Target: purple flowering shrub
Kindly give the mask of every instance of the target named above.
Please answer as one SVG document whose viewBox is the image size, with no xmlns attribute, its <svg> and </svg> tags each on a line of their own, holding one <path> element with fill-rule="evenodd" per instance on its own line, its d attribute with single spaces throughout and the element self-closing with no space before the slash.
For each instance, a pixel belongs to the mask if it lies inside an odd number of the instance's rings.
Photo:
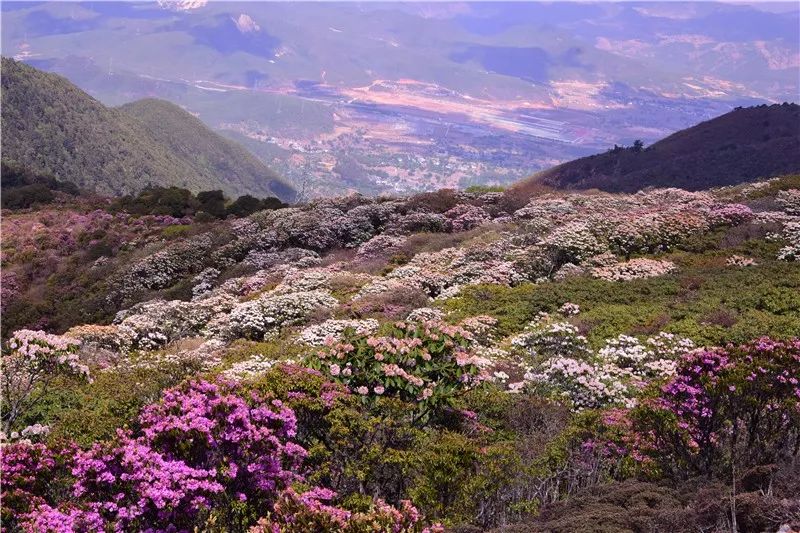
<svg viewBox="0 0 800 533">
<path fill-rule="evenodd" d="M 188 531 L 211 524 L 226 530 L 243 531 L 263 516 L 290 524 L 296 522 L 275 502 L 295 501 L 300 507 L 290 512 L 311 516 L 337 507 L 319 506 L 321 498 L 295 498 L 290 485 L 304 481 L 306 449 L 296 442 L 297 422 L 294 411 L 271 394 L 260 393 L 257 387 L 245 387 L 225 381 L 211 382 L 197 380 L 165 392 L 162 401 L 144 408 L 138 420 L 139 433 L 119 429 L 116 439 L 81 451 L 71 444 L 50 447 L 26 442 L 5 446 L 2 457 L 4 524 L 27 531 L 96 531 L 101 530 Z M 396 531 L 417 531 L 418 513 L 411 507 L 399 510 L 375 501 L 375 512 L 366 520 L 363 514 L 338 509 L 335 514 L 346 531 L 361 531 L 348 524 L 361 522 L 409 525 Z M 342 395 L 333 388 L 327 402 Z M 312 494 L 334 494 L 316 487 Z"/>
<path fill-rule="evenodd" d="M 2 305 L 5 324 L 9 331 L 21 328 L 62 330 L 77 323 L 99 320 L 115 310 L 108 309 L 104 300 L 109 273 L 127 263 L 123 260 L 134 250 L 145 250 L 148 244 L 159 241 L 164 231 L 178 226 L 187 220 L 166 216 L 134 216 L 123 213 L 111 214 L 94 206 L 77 205 L 70 208 L 50 208 L 23 213 L 16 213 L 3 217 L 3 262 L 2 283 L 4 290 Z M 40 288 L 46 285 L 51 289 L 44 292 Z"/>
<path fill-rule="evenodd" d="M 209 510 L 217 495 L 223 491 L 223 485 L 218 482 L 216 469 L 193 468 L 180 460 L 171 459 L 150 446 L 145 439 L 134 439 L 128 434 L 121 431 L 116 442 L 109 444 L 95 444 L 90 450 L 77 453 L 71 472 L 75 479 L 71 498 L 56 509 L 40 508 L 30 515 L 31 523 L 36 524 L 46 516 L 50 519 L 58 513 L 64 516 L 80 516 L 84 519 L 125 530 L 153 528 L 167 530 L 171 527 L 187 530 L 202 515 Z"/>
<path fill-rule="evenodd" d="M 450 405 L 459 394 L 477 385 L 488 378 L 486 371 L 489 361 L 475 354 L 471 347 L 475 339 L 473 334 L 465 328 L 436 322 L 419 323 L 407 322 L 396 322 L 382 335 L 363 335 L 351 330 L 346 331 L 343 340 L 328 339 L 325 347 L 307 358 L 306 364 L 333 380 L 343 383 L 367 402 L 380 397 L 394 397 L 416 406 L 421 419 L 445 406 Z"/>
<path fill-rule="evenodd" d="M 144 437 L 149 444 L 169 458 L 182 461 L 191 467 L 217 473 L 216 478 L 226 491 L 242 501 L 253 500 L 266 503 L 279 490 L 299 479 L 299 469 L 306 451 L 292 440 L 296 434 L 296 419 L 293 411 L 277 400 L 268 400 L 251 391 L 247 400 L 236 394 L 236 386 L 222 381 L 215 383 L 192 381 L 179 388 L 166 391 L 161 402 L 145 407 L 139 419 Z"/>
<path fill-rule="evenodd" d="M 640 462 L 653 461 L 660 464 L 662 470 L 692 474 L 724 473 L 728 468 L 774 464 L 794 460 L 800 448 L 800 340 L 780 341 L 764 338 L 748 344 L 693 351 L 684 356 L 679 362 L 675 376 L 658 390 L 655 396 L 622 416 L 604 421 L 607 427 L 624 428 L 621 435 L 609 441 L 608 448 L 619 455 L 629 454 Z"/>
<path fill-rule="evenodd" d="M 61 450 L 52 449 L 43 444 L 33 444 L 28 441 L 4 445 L 2 449 L 2 491 L 0 495 L 2 502 L 2 522 L 5 528 L 37 508 L 47 505 L 48 501 L 66 493 L 70 484 L 63 482 L 70 469 L 74 449 L 68 447 Z"/>
</svg>

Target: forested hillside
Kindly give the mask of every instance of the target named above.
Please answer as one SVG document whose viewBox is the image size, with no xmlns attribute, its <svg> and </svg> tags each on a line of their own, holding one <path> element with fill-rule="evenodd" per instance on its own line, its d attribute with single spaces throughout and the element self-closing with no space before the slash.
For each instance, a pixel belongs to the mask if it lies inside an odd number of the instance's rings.
<svg viewBox="0 0 800 533">
<path fill-rule="evenodd" d="M 516 186 L 520 189 L 538 184 L 563 189 L 598 189 L 611 192 L 632 192 L 650 187 L 679 187 L 688 190 L 698 190 L 747 182 L 787 173 L 800 172 L 800 107 L 796 104 L 776 104 L 745 108 L 738 108 L 724 115 L 677 132 L 647 147 L 635 144 L 628 147 L 617 147 L 604 153 L 578 159 L 541 172 Z"/>
<path fill-rule="evenodd" d="M 128 111 L 106 107 L 60 76 L 43 72 L 14 60 L 2 58 L 2 118 L 3 158 L 31 169 L 100 193 L 116 195 L 137 192 L 148 185 L 185 187 L 193 191 L 221 189 L 231 196 L 248 193 L 260 196 L 277 196 L 291 200 L 295 193 L 269 169 L 240 147 L 208 130 L 199 120 L 174 105 L 149 101 L 133 104 Z"/>
</svg>

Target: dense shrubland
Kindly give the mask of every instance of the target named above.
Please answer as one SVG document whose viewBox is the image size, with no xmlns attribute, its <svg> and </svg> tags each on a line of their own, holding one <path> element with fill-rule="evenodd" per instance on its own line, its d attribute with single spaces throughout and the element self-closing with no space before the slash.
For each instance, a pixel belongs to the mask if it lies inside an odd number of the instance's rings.
<svg viewBox="0 0 800 533">
<path fill-rule="evenodd" d="M 800 443 L 800 279 L 797 190 L 791 178 L 697 194 L 670 188 L 628 195 L 545 193 L 525 203 L 500 191 L 440 191 L 406 199 L 346 197 L 204 223 L 170 214 L 85 212 L 65 204 L 5 216 L 3 241 L 4 369 L 3 526 L 10 531 L 152 530 L 157 531 L 481 531 L 774 531 L 800 521 L 797 462 Z M 219 196 L 195 196 L 209 215 L 222 214 Z"/>
</svg>

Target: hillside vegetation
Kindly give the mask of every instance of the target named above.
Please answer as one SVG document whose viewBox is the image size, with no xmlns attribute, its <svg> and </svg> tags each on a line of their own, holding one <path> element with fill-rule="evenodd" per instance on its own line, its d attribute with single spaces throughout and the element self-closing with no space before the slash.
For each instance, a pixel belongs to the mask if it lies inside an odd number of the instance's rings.
<svg viewBox="0 0 800 533">
<path fill-rule="evenodd" d="M 43 72 L 14 60 L 2 58 L 2 119 L 3 159 L 15 162 L 35 172 L 49 175 L 104 194 L 116 195 L 137 192 L 148 185 L 185 187 L 193 191 L 220 189 L 230 195 L 251 194 L 258 196 L 277 196 L 290 201 L 295 193 L 271 171 L 238 145 L 213 133 L 192 115 L 168 103 L 148 100 L 120 108 L 108 108 L 60 76 Z"/>
<path fill-rule="evenodd" d="M 285 533 L 393 531 L 405 533 L 479 532 L 670 531 L 676 533 L 789 531 L 800 526 L 800 470 L 800 194 L 797 176 L 695 193 L 670 187 L 631 194 L 543 192 L 527 201 L 511 193 L 442 191 L 405 198 L 341 197 L 219 220 L 107 211 L 69 202 L 3 213 L 3 368 L 3 524 L 11 530 L 45 531 L 68 524 L 67 530 L 281 532 Z M 177 191 L 150 191 L 130 205 L 151 205 L 151 195 L 172 199 Z M 211 214 L 221 197 L 206 193 L 195 198 Z"/>
<path fill-rule="evenodd" d="M 677 187 L 694 191 L 752 181 L 777 175 L 800 171 L 800 107 L 796 104 L 777 104 L 737 109 L 721 116 L 675 133 L 648 147 L 617 147 L 604 153 L 577 159 L 538 173 L 517 185 L 517 189 L 522 190 L 537 185 L 550 186 L 561 189 L 596 189 L 612 192 L 632 192 L 650 187 Z"/>
</svg>

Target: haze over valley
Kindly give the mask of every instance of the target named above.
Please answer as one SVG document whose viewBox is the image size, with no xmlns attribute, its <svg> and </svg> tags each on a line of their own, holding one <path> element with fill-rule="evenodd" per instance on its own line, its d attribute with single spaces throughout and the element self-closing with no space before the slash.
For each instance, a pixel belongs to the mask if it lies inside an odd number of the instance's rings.
<svg viewBox="0 0 800 533">
<path fill-rule="evenodd" d="M 194 2 L 3 3 L 3 52 L 40 69 L 60 73 L 106 105 L 118 105 L 148 97 L 162 98 L 178 104 L 219 132 L 239 142 L 308 197 L 354 191 L 370 194 L 411 192 L 484 184 L 507 184 L 557 164 L 641 139 L 647 145 L 674 132 L 742 106 L 797 100 L 800 57 L 797 8 L 788 4 L 654 3 L 320 3 Z"/>
</svg>

